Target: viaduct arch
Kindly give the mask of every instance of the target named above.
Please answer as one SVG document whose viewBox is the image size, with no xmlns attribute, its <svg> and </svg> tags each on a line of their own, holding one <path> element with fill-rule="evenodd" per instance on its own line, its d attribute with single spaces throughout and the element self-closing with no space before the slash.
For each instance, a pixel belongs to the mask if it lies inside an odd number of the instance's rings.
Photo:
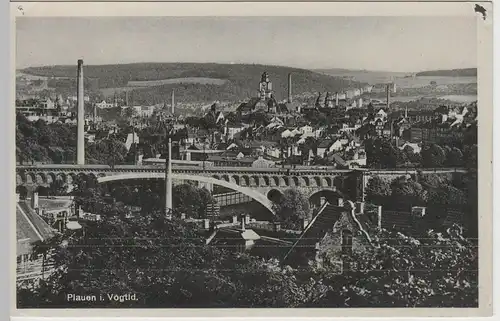
<svg viewBox="0 0 500 321">
<path fill-rule="evenodd" d="M 260 203 L 270 211 L 273 212 L 272 205 L 272 201 L 268 199 L 266 195 L 247 187 L 243 187 L 231 182 L 229 182 L 211 177 L 182 174 L 172 174 L 172 179 L 177 180 L 189 180 L 218 185 L 232 189 L 248 196 Z M 144 172 L 138 173 L 130 173 L 98 177 L 97 179 L 98 183 L 102 183 L 114 181 L 133 179 L 164 179 L 165 177 L 164 173 Z"/>
</svg>

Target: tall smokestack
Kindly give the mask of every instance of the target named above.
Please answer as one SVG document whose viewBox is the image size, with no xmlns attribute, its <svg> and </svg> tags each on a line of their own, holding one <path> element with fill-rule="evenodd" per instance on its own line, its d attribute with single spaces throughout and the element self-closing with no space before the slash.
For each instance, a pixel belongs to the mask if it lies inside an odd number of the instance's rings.
<svg viewBox="0 0 500 321">
<path fill-rule="evenodd" d="M 288 75 L 288 102 L 291 103 L 292 101 L 292 75 L 290 72 Z"/>
<path fill-rule="evenodd" d="M 129 106 L 129 92 L 127 91 L 125 91 L 125 105 L 128 106 Z"/>
<path fill-rule="evenodd" d="M 335 104 L 337 108 L 339 104 L 339 94 L 340 93 L 336 92 L 336 103 Z"/>
<path fill-rule="evenodd" d="M 85 151 L 84 128 L 85 123 L 84 112 L 84 94 L 83 71 L 83 60 L 79 58 L 77 68 L 77 165 L 85 165 Z"/>
<path fill-rule="evenodd" d="M 172 170 L 171 165 L 172 165 L 171 161 L 172 145 L 171 137 L 168 140 L 168 155 L 166 161 L 168 167 L 166 181 L 166 204 L 165 208 L 167 215 L 171 211 L 173 207 L 172 198 Z"/>
<path fill-rule="evenodd" d="M 174 90 L 172 90 L 171 103 L 171 111 L 172 115 L 174 115 L 175 109 L 175 97 Z"/>
<path fill-rule="evenodd" d="M 387 85 L 386 89 L 387 103 L 387 110 L 389 110 L 390 106 L 390 85 Z"/>
</svg>

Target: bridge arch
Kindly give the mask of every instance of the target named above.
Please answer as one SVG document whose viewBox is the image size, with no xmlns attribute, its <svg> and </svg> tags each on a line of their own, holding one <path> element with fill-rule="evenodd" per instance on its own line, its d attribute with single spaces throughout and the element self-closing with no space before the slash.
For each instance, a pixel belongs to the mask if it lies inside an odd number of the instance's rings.
<svg viewBox="0 0 500 321">
<path fill-rule="evenodd" d="M 230 178 L 230 182 L 231 182 L 237 185 L 240 185 L 240 177 L 237 175 L 232 175 Z"/>
<path fill-rule="evenodd" d="M 270 201 L 274 202 L 278 202 L 283 196 L 283 194 L 280 190 L 276 189 L 272 189 L 267 193 L 267 197 Z"/>
<path fill-rule="evenodd" d="M 56 179 L 56 175 L 53 173 L 51 172 L 47 174 L 46 179 L 48 184 L 52 184 Z"/>
<path fill-rule="evenodd" d="M 75 184 L 77 181 L 76 177 L 78 176 L 74 173 L 70 173 L 66 176 L 67 182 L 67 184 Z"/>
<path fill-rule="evenodd" d="M 319 190 L 314 192 L 309 196 L 309 200 L 310 204 L 313 204 L 318 205 L 320 202 L 320 198 L 323 197 L 331 204 L 337 204 L 338 199 L 345 199 L 345 195 L 341 192 L 335 188 L 323 188 Z"/>
<path fill-rule="evenodd" d="M 319 186 L 324 187 L 331 187 L 332 185 L 332 181 L 330 177 L 323 177 L 321 180 L 321 185 L 317 185 Z"/>
<path fill-rule="evenodd" d="M 258 187 L 260 185 L 259 183 L 260 181 L 258 176 L 254 175 L 253 174 L 250 178 L 250 186 L 254 187 Z"/>
<path fill-rule="evenodd" d="M 25 200 L 26 199 L 28 194 L 28 190 L 26 186 L 22 185 L 18 185 L 16 188 L 16 193 L 19 194 L 20 194 L 20 198 L 21 200 Z"/>
<path fill-rule="evenodd" d="M 242 187 L 247 187 L 251 186 L 250 179 L 248 175 L 243 175 L 240 180 L 239 185 L 244 186 Z"/>
<path fill-rule="evenodd" d="M 235 190 L 250 197 L 264 206 L 270 211 L 273 212 L 272 203 L 266 196 L 250 188 L 237 185 L 234 183 L 216 179 L 212 177 L 201 176 L 182 174 L 172 174 L 172 180 L 188 180 L 201 182 L 218 185 Z M 107 176 L 98 178 L 98 183 L 110 182 L 113 181 L 133 179 L 164 179 L 165 177 L 164 173 L 140 172 L 142 173 L 131 173 Z"/>
<path fill-rule="evenodd" d="M 57 173 L 56 178 L 56 180 L 59 180 L 63 182 L 64 183 L 66 183 L 67 182 L 66 175 L 65 173 Z"/>
<path fill-rule="evenodd" d="M 22 175 L 18 174 L 16 174 L 16 185 L 20 185 L 23 184 L 23 179 Z"/>
<path fill-rule="evenodd" d="M 333 186 L 337 188 L 338 189 L 342 189 L 344 187 L 344 183 L 345 177 L 341 176 L 335 176 L 333 179 Z"/>
<path fill-rule="evenodd" d="M 46 182 L 46 177 L 45 173 L 37 173 L 35 177 L 35 181 L 34 182 L 38 184 L 45 184 Z"/>
</svg>

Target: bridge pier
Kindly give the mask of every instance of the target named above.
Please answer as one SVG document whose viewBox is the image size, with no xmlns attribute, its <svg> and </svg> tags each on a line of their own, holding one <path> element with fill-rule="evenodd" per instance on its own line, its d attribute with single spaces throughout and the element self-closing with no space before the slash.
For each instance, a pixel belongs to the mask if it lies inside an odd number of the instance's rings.
<svg viewBox="0 0 500 321">
<path fill-rule="evenodd" d="M 199 182 L 198 185 L 199 188 L 204 188 L 211 192 L 213 191 L 213 184 L 211 183 L 203 182 Z"/>
</svg>

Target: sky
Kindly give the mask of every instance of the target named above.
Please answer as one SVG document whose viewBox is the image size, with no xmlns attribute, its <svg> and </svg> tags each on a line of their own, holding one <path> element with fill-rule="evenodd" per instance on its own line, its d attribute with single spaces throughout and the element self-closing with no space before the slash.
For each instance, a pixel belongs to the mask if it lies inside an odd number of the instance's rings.
<svg viewBox="0 0 500 321">
<path fill-rule="evenodd" d="M 477 67 L 476 22 L 474 17 L 407 17 L 157 17 L 93 17 L 49 18 L 21 17 L 16 20 L 16 68 L 47 65 L 73 65 L 79 59 L 84 59 L 84 64 L 91 65 L 142 62 L 200 62 L 269 64 L 310 69 L 337 68 L 380 71 L 413 72 L 427 70 Z"/>
</svg>

